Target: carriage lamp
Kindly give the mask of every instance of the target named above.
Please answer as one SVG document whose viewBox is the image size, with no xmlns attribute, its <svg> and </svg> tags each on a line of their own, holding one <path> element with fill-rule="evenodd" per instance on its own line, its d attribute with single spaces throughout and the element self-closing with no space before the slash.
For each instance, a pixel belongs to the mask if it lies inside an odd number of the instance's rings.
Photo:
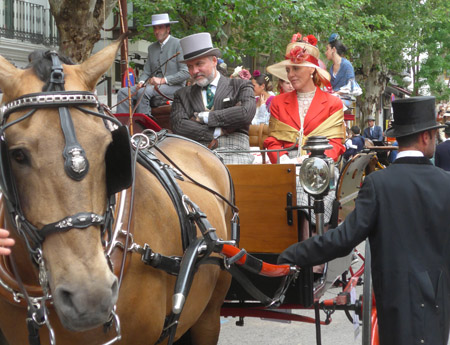
<svg viewBox="0 0 450 345">
<path fill-rule="evenodd" d="M 329 143 L 327 138 L 323 136 L 311 136 L 303 147 L 304 150 L 311 152 L 310 157 L 304 160 L 300 170 L 300 174 L 299 179 L 304 191 L 314 197 L 314 205 L 313 207 L 316 219 L 316 228 L 319 235 L 324 234 L 324 202 L 323 197 L 328 193 L 331 183 L 334 187 L 334 164 L 333 160 L 326 157 L 324 151 L 333 147 Z"/>
<path fill-rule="evenodd" d="M 330 182 L 330 170 L 327 162 L 323 159 L 316 157 L 310 157 L 305 160 L 302 165 L 300 171 L 300 182 L 304 190 L 308 193 L 312 195 L 319 195 L 323 193 L 328 189 Z"/>
<path fill-rule="evenodd" d="M 318 196 L 327 192 L 330 187 L 334 189 L 334 162 L 332 159 L 325 156 L 324 151 L 333 147 L 329 144 L 327 138 L 323 136 L 314 136 L 309 138 L 303 148 L 305 150 L 311 153 L 310 157 L 309 157 L 304 160 L 300 169 L 300 175 L 299 177 L 301 185 L 306 192 L 314 196 Z"/>
</svg>

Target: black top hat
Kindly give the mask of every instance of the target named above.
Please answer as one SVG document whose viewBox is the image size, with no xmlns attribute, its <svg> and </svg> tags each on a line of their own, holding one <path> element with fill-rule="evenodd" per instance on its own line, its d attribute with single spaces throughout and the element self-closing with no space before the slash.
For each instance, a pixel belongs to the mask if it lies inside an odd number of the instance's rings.
<svg viewBox="0 0 450 345">
<path fill-rule="evenodd" d="M 387 137 L 401 137 L 421 132 L 432 129 L 445 127 L 445 125 L 440 124 L 436 121 L 435 108 L 435 97 L 412 97 L 410 98 L 396 100 L 392 102 L 394 121 L 391 128 L 387 129 L 385 133 Z"/>
</svg>

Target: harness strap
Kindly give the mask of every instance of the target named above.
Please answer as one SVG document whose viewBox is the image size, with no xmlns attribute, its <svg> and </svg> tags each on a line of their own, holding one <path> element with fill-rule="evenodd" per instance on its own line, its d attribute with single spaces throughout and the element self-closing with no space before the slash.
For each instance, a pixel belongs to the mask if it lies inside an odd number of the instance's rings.
<svg viewBox="0 0 450 345">
<path fill-rule="evenodd" d="M 41 236 L 41 242 L 49 235 L 58 232 L 62 232 L 67 231 L 73 228 L 82 229 L 95 225 L 105 225 L 105 217 L 94 213 L 86 212 L 81 212 L 71 216 L 67 217 L 57 222 L 45 225 L 37 234 Z"/>
<path fill-rule="evenodd" d="M 165 256 L 161 254 L 153 252 L 151 248 L 146 243 L 142 250 L 142 255 L 141 259 L 145 264 L 164 271 L 169 274 L 177 276 L 180 271 L 180 266 L 181 258 L 172 256 L 172 257 Z"/>
<path fill-rule="evenodd" d="M 182 199 L 183 193 L 176 180 L 177 179 L 182 180 L 182 176 L 176 172 L 169 166 L 160 161 L 153 153 L 148 150 L 139 150 L 138 162 L 152 173 L 162 185 L 171 199 L 179 218 L 181 230 L 181 237 L 184 251 L 192 240 L 196 238 L 196 230 L 195 225 L 187 216 L 183 208 Z"/>
<path fill-rule="evenodd" d="M 32 345 L 41 345 L 39 333 L 40 326 L 37 320 L 43 320 L 45 316 L 42 309 L 43 308 L 39 309 L 37 308 L 31 304 L 28 308 L 26 323 L 27 323 L 28 335 L 29 344 Z"/>
</svg>

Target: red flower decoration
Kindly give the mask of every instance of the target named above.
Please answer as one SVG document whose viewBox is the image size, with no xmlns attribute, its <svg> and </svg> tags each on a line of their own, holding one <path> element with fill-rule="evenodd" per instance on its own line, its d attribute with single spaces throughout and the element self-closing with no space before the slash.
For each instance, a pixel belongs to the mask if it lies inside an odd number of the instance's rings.
<svg viewBox="0 0 450 345">
<path fill-rule="evenodd" d="M 316 46 L 317 42 L 318 42 L 317 38 L 313 35 L 309 35 L 307 36 L 308 42 L 308 43 L 314 46 Z"/>
<path fill-rule="evenodd" d="M 306 52 L 306 48 L 303 48 L 299 46 L 297 46 L 292 49 L 291 50 L 288 57 L 292 62 L 298 64 L 303 62 L 308 59 L 310 55 Z"/>
<path fill-rule="evenodd" d="M 242 69 L 238 74 L 241 79 L 249 80 L 251 79 L 251 75 L 249 71 L 245 69 Z"/>
<path fill-rule="evenodd" d="M 318 41 L 316 37 L 313 35 L 303 36 L 299 33 L 297 33 L 292 36 L 291 43 L 293 43 L 299 41 L 303 41 L 308 43 L 314 46 L 316 46 Z"/>
<path fill-rule="evenodd" d="M 291 41 L 291 43 L 293 43 L 298 41 L 302 39 L 302 35 L 299 33 L 297 33 L 293 35 Z"/>
</svg>

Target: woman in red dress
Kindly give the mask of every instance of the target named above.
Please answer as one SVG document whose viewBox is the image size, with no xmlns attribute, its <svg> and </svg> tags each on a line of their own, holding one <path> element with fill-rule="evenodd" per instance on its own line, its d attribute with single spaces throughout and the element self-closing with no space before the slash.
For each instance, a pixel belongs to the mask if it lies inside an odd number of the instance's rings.
<svg viewBox="0 0 450 345">
<path fill-rule="evenodd" d="M 330 76 L 328 72 L 319 66 L 319 51 L 316 45 L 318 40 L 312 35 L 303 37 L 299 34 L 295 34 L 291 42 L 287 45 L 285 60 L 267 68 L 268 72 L 281 79 L 290 81 L 295 91 L 278 95 L 273 100 L 271 106 L 271 116 L 269 126 L 269 136 L 264 142 L 264 146 L 268 149 L 277 149 L 290 148 L 297 140 L 302 146 L 308 137 L 319 135 L 328 137 L 333 148 L 324 153 L 336 161 L 345 150 L 343 143 L 345 136 L 345 130 L 342 100 L 324 91 L 320 87 L 330 88 Z M 297 149 L 289 152 L 282 150 L 279 154 L 279 163 L 301 163 L 307 153 Z M 272 163 L 277 163 L 277 153 L 269 153 L 269 157 Z"/>
</svg>

